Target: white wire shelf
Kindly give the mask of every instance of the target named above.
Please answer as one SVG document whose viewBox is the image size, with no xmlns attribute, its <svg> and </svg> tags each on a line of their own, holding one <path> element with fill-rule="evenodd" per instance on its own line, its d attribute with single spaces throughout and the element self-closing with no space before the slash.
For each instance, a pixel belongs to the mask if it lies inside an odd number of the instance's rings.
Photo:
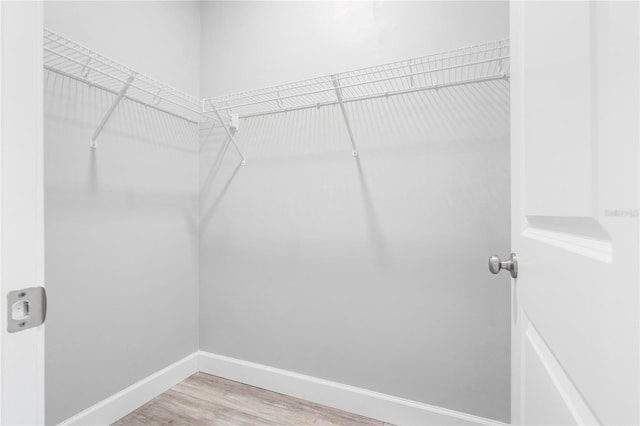
<svg viewBox="0 0 640 426">
<path fill-rule="evenodd" d="M 353 102 L 459 85 L 509 78 L 509 40 L 501 40 L 431 55 L 335 74 L 265 88 L 211 98 L 203 100 L 205 111 L 225 111 L 237 114 L 242 118 L 265 115 Z"/>
<path fill-rule="evenodd" d="M 55 32 L 45 28 L 43 35 L 44 65 L 45 69 L 65 76 L 117 95 L 113 105 L 90 139 L 93 148 L 99 134 L 120 100 L 126 99 L 166 113 L 176 117 L 190 121 L 196 124 L 200 122 L 203 113 L 201 99 L 183 92 L 159 81 L 138 72 Z"/>
<path fill-rule="evenodd" d="M 339 104 L 343 116 L 354 156 L 357 156 L 356 143 L 345 104 L 353 102 L 437 89 L 459 85 L 509 78 L 509 40 L 501 40 L 462 48 L 436 54 L 254 90 L 204 99 L 193 96 L 131 69 L 103 55 L 48 29 L 44 29 L 44 68 L 51 71 L 114 94 L 114 101 L 90 138 L 90 146 L 96 149 L 98 137 L 114 111 L 123 99 L 132 101 L 196 124 L 212 119 L 219 121 L 245 165 L 245 159 L 234 139 L 233 130 L 237 130 L 237 119 L 314 108 Z M 231 119 L 223 118 L 223 112 Z"/>
</svg>

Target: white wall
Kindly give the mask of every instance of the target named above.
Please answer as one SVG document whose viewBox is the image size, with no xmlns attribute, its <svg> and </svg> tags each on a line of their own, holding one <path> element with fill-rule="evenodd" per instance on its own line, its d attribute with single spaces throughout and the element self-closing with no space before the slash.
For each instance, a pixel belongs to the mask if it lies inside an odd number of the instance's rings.
<svg viewBox="0 0 640 426">
<path fill-rule="evenodd" d="M 197 96 L 199 92 L 200 52 L 200 1 L 45 1 L 45 26 L 94 50 L 126 65 L 135 70 L 189 93 Z"/>
<path fill-rule="evenodd" d="M 98 150 L 88 148 L 89 138 L 114 96 L 45 71 L 45 182 L 46 278 L 49 301 L 46 340 L 46 416 L 48 424 L 56 423 L 92 405 L 198 349 L 197 295 L 198 289 L 198 157 L 197 128 L 191 124 L 125 101 L 119 106 L 100 137 Z M 46 2 L 44 25 L 149 75 L 197 95 L 199 88 L 199 2 Z"/>
<path fill-rule="evenodd" d="M 315 109 L 242 121 L 238 139 L 248 159 L 247 167 L 238 168 L 238 158 L 232 150 L 222 159 L 224 134 L 216 127 L 201 149 L 200 349 L 504 421 L 509 421 L 509 278 L 488 273 L 486 260 L 491 253 L 509 253 L 509 85 L 503 80 L 347 105 L 361 157 L 357 161 L 352 156 L 339 108 Z M 210 2 L 202 5 L 202 95 L 207 96 L 254 88 L 508 37 L 508 4 L 475 2 L 295 3 Z"/>
<path fill-rule="evenodd" d="M 369 1 L 305 2 L 251 1 L 204 1 L 203 5 L 202 24 L 202 70 L 201 95 L 207 97 L 247 90 L 415 57 L 479 43 L 508 38 L 508 2 L 465 1 L 423 1 L 411 2 L 395 1 L 373 2 Z"/>
</svg>

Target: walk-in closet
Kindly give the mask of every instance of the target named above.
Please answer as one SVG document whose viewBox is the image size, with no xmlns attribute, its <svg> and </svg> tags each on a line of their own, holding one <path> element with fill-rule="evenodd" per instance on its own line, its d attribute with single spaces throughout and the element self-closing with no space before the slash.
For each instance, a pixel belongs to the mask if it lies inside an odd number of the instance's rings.
<svg viewBox="0 0 640 426">
<path fill-rule="evenodd" d="M 2 204 L 2 266 L 7 314 L 3 314 L 1 417 L 6 424 L 127 425 L 371 424 L 380 425 L 638 424 L 639 376 L 638 264 L 640 7 L 637 2 L 417 1 L 60 1 L 2 2 L 1 44 Z"/>
</svg>

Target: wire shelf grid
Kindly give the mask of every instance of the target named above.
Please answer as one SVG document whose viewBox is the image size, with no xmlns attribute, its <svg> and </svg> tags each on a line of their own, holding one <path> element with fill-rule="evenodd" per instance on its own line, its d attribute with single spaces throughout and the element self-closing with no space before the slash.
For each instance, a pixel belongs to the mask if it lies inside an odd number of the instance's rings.
<svg viewBox="0 0 640 426">
<path fill-rule="evenodd" d="M 357 148 L 345 104 L 352 102 L 391 96 L 466 84 L 509 78 L 509 40 L 501 40 L 386 64 L 303 80 L 286 84 L 204 99 L 197 98 L 129 68 L 103 55 L 48 29 L 43 30 L 44 68 L 111 93 L 115 95 L 114 101 L 90 138 L 90 146 L 96 149 L 98 137 L 121 100 L 126 99 L 189 121 L 198 124 L 212 119 L 220 123 L 241 157 L 243 165 L 245 159 L 235 141 L 229 125 L 237 127 L 237 119 L 339 104 L 349 135 L 353 155 L 357 157 Z"/>
<path fill-rule="evenodd" d="M 196 123 L 201 122 L 202 108 L 202 103 L 200 98 L 187 94 L 166 84 L 131 69 L 109 58 L 55 32 L 45 28 L 43 35 L 44 65 L 45 69 L 79 81 L 117 95 L 123 92 L 121 97 Z"/>
<path fill-rule="evenodd" d="M 325 106 L 428 90 L 463 84 L 509 78 L 509 40 L 501 40 L 430 55 L 336 74 L 318 77 L 286 84 L 210 98 L 203 101 L 205 111 L 225 111 L 239 114 L 240 117 L 250 117 Z"/>
</svg>

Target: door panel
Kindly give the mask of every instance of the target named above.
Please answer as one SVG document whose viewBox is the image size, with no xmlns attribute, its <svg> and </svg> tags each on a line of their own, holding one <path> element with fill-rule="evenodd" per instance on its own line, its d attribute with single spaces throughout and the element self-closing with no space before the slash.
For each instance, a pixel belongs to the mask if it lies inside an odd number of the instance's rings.
<svg viewBox="0 0 640 426">
<path fill-rule="evenodd" d="M 575 424 L 637 424 L 640 419 L 638 412 L 638 296 L 638 196 L 639 32 L 639 4 L 618 2 L 513 2 L 511 6 L 512 70 L 512 246 L 520 260 L 520 274 L 513 287 L 513 338 L 512 392 L 513 422 L 527 424 L 566 424 L 569 416 Z"/>
<path fill-rule="evenodd" d="M 522 5 L 527 10 L 522 16 L 521 24 L 526 32 L 521 45 L 523 54 L 520 58 L 526 84 L 523 88 L 526 106 L 523 112 L 526 119 L 522 121 L 524 136 L 535 143 L 527 144 L 527 152 L 525 157 L 526 215 L 548 217 L 589 217 L 592 212 L 593 188 L 583 184 L 591 179 L 592 171 L 591 129 L 583 124 L 589 122 L 591 114 L 591 97 L 589 4 L 585 2 L 569 3 L 554 2 L 550 5 L 532 3 Z M 553 128 L 555 132 L 549 133 L 547 128 Z M 567 72 L 575 69 L 581 72 Z M 542 169 L 546 173 L 537 173 Z"/>
<path fill-rule="evenodd" d="M 540 425 L 549 424 L 567 425 L 576 424 L 598 424 L 597 419 L 584 399 L 533 325 L 524 315 L 521 320 L 524 348 L 523 353 L 525 377 L 527 381 L 525 394 L 526 398 L 527 423 Z"/>
</svg>

